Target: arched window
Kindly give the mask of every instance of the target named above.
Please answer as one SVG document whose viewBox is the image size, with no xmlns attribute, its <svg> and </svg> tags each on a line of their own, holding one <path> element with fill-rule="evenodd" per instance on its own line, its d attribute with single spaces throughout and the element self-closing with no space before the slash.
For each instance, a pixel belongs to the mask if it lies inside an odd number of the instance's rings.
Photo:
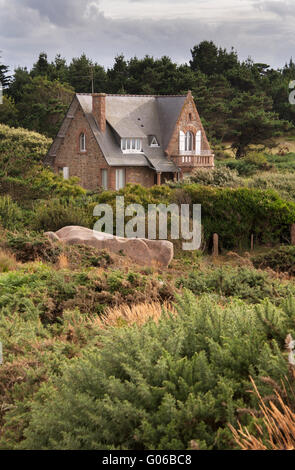
<svg viewBox="0 0 295 470">
<path fill-rule="evenodd" d="M 193 149 L 193 143 L 194 137 L 192 132 L 188 131 L 185 136 L 185 151 L 192 151 Z"/>
<path fill-rule="evenodd" d="M 81 133 L 80 136 L 80 150 L 81 152 L 85 152 L 86 150 L 86 137 L 85 133 Z"/>
</svg>

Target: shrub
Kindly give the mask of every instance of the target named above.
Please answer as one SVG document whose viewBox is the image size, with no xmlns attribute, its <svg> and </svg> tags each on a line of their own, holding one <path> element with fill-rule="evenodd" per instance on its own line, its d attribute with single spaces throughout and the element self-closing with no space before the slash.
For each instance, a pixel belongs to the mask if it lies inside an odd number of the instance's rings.
<svg viewBox="0 0 295 470">
<path fill-rule="evenodd" d="M 260 382 L 258 376 L 270 376 L 277 381 L 287 373 L 287 364 L 272 334 L 276 330 L 279 340 L 283 341 L 285 330 L 294 320 L 295 313 L 294 302 L 282 310 L 266 305 L 260 307 L 259 313 L 237 301 L 221 308 L 207 296 L 197 303 L 192 294 L 187 293 L 178 303 L 176 316 L 163 315 L 158 323 L 151 321 L 141 327 L 111 328 L 106 330 L 100 339 L 100 348 L 91 348 L 81 357 L 65 367 L 63 377 L 55 379 L 35 396 L 24 442 L 16 447 L 24 449 L 58 449 L 167 450 L 171 449 L 184 450 L 189 448 L 192 440 L 199 449 L 227 449 L 233 446 L 233 440 L 227 424 L 237 425 L 236 409 L 255 408 L 258 399 L 247 391 L 250 385 L 249 374 L 258 382 L 261 392 L 266 393 L 270 389 L 269 385 Z M 252 417 L 241 415 L 242 424 L 247 425 Z"/>
<path fill-rule="evenodd" d="M 49 262 L 53 263 L 57 262 L 58 258 L 62 251 L 62 247 L 57 243 L 50 240 L 46 237 L 42 235 L 36 233 L 28 232 L 19 233 L 18 234 L 12 233 L 7 233 L 7 245 L 11 251 L 15 254 L 17 260 L 24 262 L 33 261 L 38 259 Z"/>
<path fill-rule="evenodd" d="M 203 293 L 215 293 L 225 297 L 236 297 L 251 303 L 258 303 L 266 298 L 271 299 L 273 303 L 281 301 L 290 293 L 295 294 L 295 286 L 291 284 L 284 285 L 271 277 L 268 273 L 246 267 L 238 267 L 234 268 L 225 266 L 215 269 L 209 269 L 206 271 L 192 271 L 187 278 L 183 277 L 176 282 L 177 287 L 184 287 L 191 290 L 194 294 L 199 295 Z"/>
<path fill-rule="evenodd" d="M 255 190 L 247 188 L 215 188 L 191 184 L 184 187 L 185 191 L 191 196 L 191 199 L 194 204 L 201 204 L 202 208 L 202 224 L 204 228 L 204 232 L 205 240 L 210 243 L 214 233 L 218 233 L 220 238 L 220 244 L 221 248 L 230 249 L 249 247 L 251 234 L 254 234 L 257 242 L 262 244 L 284 242 L 290 240 L 290 226 L 295 220 L 295 205 L 280 198 L 276 192 L 268 190 L 268 191 Z"/>
<path fill-rule="evenodd" d="M 213 169 L 209 169 L 201 168 L 194 170 L 189 180 L 194 183 L 197 183 L 208 186 L 206 185 L 225 187 L 234 187 L 239 185 L 240 181 L 236 170 L 232 170 L 224 166 L 220 166 Z"/>
<path fill-rule="evenodd" d="M 218 164 L 224 166 L 232 170 L 236 170 L 240 176 L 249 176 L 253 175 L 259 171 L 268 171 L 275 167 L 268 160 L 265 154 L 256 151 L 252 151 L 247 154 L 245 158 L 239 159 L 235 159 L 227 160 Z"/>
<path fill-rule="evenodd" d="M 295 222 L 295 204 L 284 200 L 275 191 L 254 190 L 246 187 L 236 188 L 224 188 L 177 182 L 162 187 L 144 188 L 138 185 L 129 185 L 120 191 L 120 195 L 125 195 L 125 204 L 136 203 L 142 203 L 147 210 L 149 204 L 166 204 L 175 203 L 202 204 L 202 225 L 204 229 L 204 239 L 209 250 L 211 247 L 213 233 L 218 233 L 220 237 L 220 247 L 227 250 L 248 248 L 250 244 L 251 234 L 255 235 L 256 241 L 261 244 L 287 242 L 290 238 L 290 225 Z M 114 206 L 117 193 L 108 191 L 100 194 L 97 198 L 99 203 L 107 203 Z"/>
<path fill-rule="evenodd" d="M 252 258 L 252 261 L 255 267 L 264 269 L 266 268 L 270 268 L 275 271 L 282 272 L 286 272 L 292 276 L 295 276 L 295 246 L 283 246 L 273 249 L 263 254 L 257 255 Z"/>
<path fill-rule="evenodd" d="M 34 231 L 57 231 L 66 226 L 76 225 L 90 228 L 93 227 L 93 219 L 92 214 L 88 206 L 81 207 L 76 204 L 74 200 L 70 199 L 68 202 L 57 199 L 51 199 L 51 200 L 43 202 L 36 206 L 32 219 L 31 226 Z"/>
<path fill-rule="evenodd" d="M 137 276 L 124 274 L 119 271 L 100 272 L 96 270 L 74 271 L 70 269 L 56 270 L 51 267 L 40 264 L 31 265 L 29 270 L 26 264 L 16 272 L 9 273 L 1 276 L 0 307 L 21 315 L 28 315 L 32 314 L 41 319 L 44 324 L 59 322 L 65 311 L 79 308 L 81 313 L 102 314 L 107 307 L 112 307 L 123 303 L 129 305 L 150 301 L 171 301 L 174 297 L 173 289 L 168 284 L 159 281 L 157 277 L 150 277 L 139 274 Z"/>
<path fill-rule="evenodd" d="M 12 201 L 11 196 L 8 195 L 0 197 L 0 224 L 5 228 L 11 230 L 16 230 L 20 228 L 23 223 L 23 214 L 21 208 L 14 202 Z"/>
<path fill-rule="evenodd" d="M 252 188 L 265 190 L 266 189 L 271 189 L 275 190 L 279 193 L 282 198 L 295 202 L 295 173 L 289 173 L 286 174 L 282 173 L 276 173 L 270 172 L 268 173 L 262 173 L 258 175 L 253 176 L 248 183 L 248 187 Z"/>
</svg>

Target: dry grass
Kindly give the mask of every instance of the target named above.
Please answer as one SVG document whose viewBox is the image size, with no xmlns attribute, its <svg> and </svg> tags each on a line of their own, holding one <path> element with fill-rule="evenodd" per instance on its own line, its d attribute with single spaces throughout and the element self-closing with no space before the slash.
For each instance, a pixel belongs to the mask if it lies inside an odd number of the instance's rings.
<svg viewBox="0 0 295 470">
<path fill-rule="evenodd" d="M 157 323 L 164 312 L 168 312 L 176 316 L 176 311 L 170 303 L 166 302 L 162 303 L 156 302 L 152 302 L 148 303 L 146 302 L 135 305 L 131 305 L 131 306 L 124 304 L 117 307 L 108 309 L 104 315 L 94 320 L 99 323 L 102 328 L 109 327 L 128 326 L 135 325 L 142 326 L 151 319 Z"/>
<path fill-rule="evenodd" d="M 252 435 L 246 427 L 242 427 L 240 423 L 237 430 L 230 425 L 235 441 L 242 450 L 295 450 L 295 414 L 287 404 L 277 390 L 274 391 L 276 404 L 274 404 L 274 400 L 270 401 L 268 405 L 266 405 L 257 388 L 253 380 L 251 379 L 255 392 L 259 399 L 259 406 L 263 422 L 262 426 L 257 423 L 255 425 L 257 432 L 257 436 Z"/>
<path fill-rule="evenodd" d="M 17 267 L 17 262 L 15 256 L 12 254 L 3 250 L 0 250 L 0 273 L 4 273 L 15 270 Z"/>
<path fill-rule="evenodd" d="M 63 253 L 62 252 L 59 256 L 57 263 L 57 268 L 60 269 L 67 269 L 69 266 L 69 262 L 67 256 Z"/>
</svg>

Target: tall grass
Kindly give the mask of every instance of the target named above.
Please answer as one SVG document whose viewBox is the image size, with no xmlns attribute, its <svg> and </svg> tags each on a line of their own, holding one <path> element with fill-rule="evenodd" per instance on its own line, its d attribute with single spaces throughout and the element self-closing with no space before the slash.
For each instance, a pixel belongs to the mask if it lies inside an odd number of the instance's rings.
<svg viewBox="0 0 295 470">
<path fill-rule="evenodd" d="M 151 320 L 158 322 L 162 314 L 168 312 L 176 315 L 175 309 L 167 302 L 162 303 L 156 302 L 146 302 L 135 305 L 131 305 L 123 304 L 115 308 L 107 309 L 104 315 L 95 319 L 95 322 L 100 324 L 101 328 L 110 327 L 130 326 L 136 324 L 141 326 Z"/>
<path fill-rule="evenodd" d="M 251 379 L 255 392 L 259 399 L 259 406 L 262 417 L 262 424 L 255 422 L 256 434 L 250 433 L 246 427 L 242 427 L 240 423 L 237 430 L 231 425 L 229 425 L 235 441 L 242 450 L 295 450 L 295 414 L 288 405 L 277 390 L 274 391 L 275 395 L 275 400 L 271 401 L 266 405 L 257 388 L 255 382 Z"/>
</svg>

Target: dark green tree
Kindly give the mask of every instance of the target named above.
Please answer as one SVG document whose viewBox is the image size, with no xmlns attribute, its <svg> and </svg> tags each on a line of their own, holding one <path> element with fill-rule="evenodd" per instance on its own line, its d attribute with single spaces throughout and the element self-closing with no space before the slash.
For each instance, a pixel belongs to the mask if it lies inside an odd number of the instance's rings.
<svg viewBox="0 0 295 470">
<path fill-rule="evenodd" d="M 290 129 L 290 124 L 285 121 L 280 121 L 277 114 L 272 111 L 272 99 L 262 94 L 257 95 L 247 92 L 243 92 L 234 98 L 230 104 L 230 117 L 228 121 L 233 142 L 232 146 L 236 153 L 237 158 L 244 157 L 251 144 L 263 144 L 267 141 L 271 141 L 273 137 L 279 135 L 282 131 Z"/>
<path fill-rule="evenodd" d="M 127 84 L 128 78 L 128 65 L 125 59 L 123 54 L 122 54 L 115 57 L 115 61 L 113 67 L 107 70 L 108 84 L 108 88 L 109 92 L 114 93 L 126 93 Z"/>
<path fill-rule="evenodd" d="M 46 52 L 41 52 L 39 55 L 38 61 L 34 64 L 32 69 L 31 71 L 31 75 L 32 77 L 41 76 L 46 76 L 48 77 L 51 71 L 52 66 L 51 65 L 48 61 L 48 57 Z"/>
<path fill-rule="evenodd" d="M 17 67 L 14 72 L 13 78 L 10 85 L 8 90 L 8 94 L 14 101 L 17 104 L 21 101 L 23 93 L 23 90 L 25 86 L 31 83 L 32 79 L 29 72 L 28 72 L 27 68 Z"/>
<path fill-rule="evenodd" d="M 32 79 L 30 83 L 24 86 L 21 100 L 18 104 L 19 118 L 22 126 L 30 130 L 34 130 L 50 137 L 54 137 L 64 117 L 66 111 L 73 96 L 73 89 L 68 85 L 64 85 L 57 81 L 52 82 L 45 77 L 38 76 Z"/>
</svg>

